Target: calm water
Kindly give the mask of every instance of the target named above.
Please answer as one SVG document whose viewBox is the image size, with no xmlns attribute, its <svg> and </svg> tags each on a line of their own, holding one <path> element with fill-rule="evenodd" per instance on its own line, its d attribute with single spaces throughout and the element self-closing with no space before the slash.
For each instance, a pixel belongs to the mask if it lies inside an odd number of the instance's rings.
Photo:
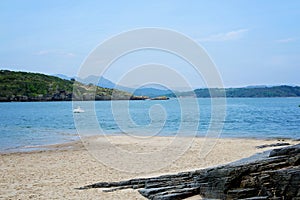
<svg viewBox="0 0 300 200">
<path fill-rule="evenodd" d="M 169 135 L 174 135 L 179 131 L 187 134 L 196 130 L 198 136 L 205 136 L 207 132 L 211 118 L 211 104 L 210 99 L 197 99 L 199 107 L 200 117 L 192 103 L 196 99 L 184 99 L 180 100 L 182 104 L 176 99 L 172 99 L 168 101 L 130 101 L 129 104 L 125 101 L 114 101 L 112 105 L 110 101 L 95 102 L 95 112 L 89 108 L 89 102 L 79 102 L 80 106 L 87 112 L 73 115 L 72 110 L 72 102 L 35 102 L 13 103 L 0 103 L 0 151 L 24 151 L 34 149 L 29 147 L 66 142 L 78 139 L 77 128 L 91 134 L 100 127 L 106 134 L 120 134 L 124 132 L 132 134 Z M 232 98 L 227 100 L 226 116 L 222 132 L 220 137 L 282 138 L 287 138 L 300 139 L 300 133 L 300 98 Z M 91 118 L 92 114 L 96 114 L 96 118 Z M 217 124 L 221 121 L 215 121 Z"/>
</svg>

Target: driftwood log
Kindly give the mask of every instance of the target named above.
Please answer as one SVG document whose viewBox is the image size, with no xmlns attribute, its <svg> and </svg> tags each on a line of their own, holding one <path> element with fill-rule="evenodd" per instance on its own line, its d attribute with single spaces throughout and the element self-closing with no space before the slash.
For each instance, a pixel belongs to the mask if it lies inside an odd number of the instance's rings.
<svg viewBox="0 0 300 200">
<path fill-rule="evenodd" d="M 106 188 L 104 192 L 112 192 L 116 190 L 126 189 L 130 188 L 138 190 L 140 194 L 149 199 L 182 199 L 193 196 L 199 195 L 204 198 L 212 199 L 300 199 L 300 144 L 273 150 L 252 159 L 248 159 L 238 162 L 213 168 L 180 173 L 172 175 L 165 175 L 157 177 L 134 179 L 118 182 L 101 182 L 85 186 L 77 189 Z"/>
</svg>

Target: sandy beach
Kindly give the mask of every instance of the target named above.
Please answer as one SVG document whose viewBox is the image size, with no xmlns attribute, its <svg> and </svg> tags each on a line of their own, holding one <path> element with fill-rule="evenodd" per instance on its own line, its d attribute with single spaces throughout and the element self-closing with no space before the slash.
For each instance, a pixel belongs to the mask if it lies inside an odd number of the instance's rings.
<svg viewBox="0 0 300 200">
<path fill-rule="evenodd" d="M 271 148 L 266 148 L 260 149 L 255 146 L 278 143 L 279 141 L 275 139 L 271 140 L 245 139 L 218 139 L 216 143 L 209 153 L 203 159 L 199 155 L 199 150 L 203 144 L 205 138 L 195 138 L 191 146 L 184 153 L 181 157 L 164 168 L 155 171 L 144 173 L 133 173 L 124 171 L 120 171 L 104 164 L 94 157 L 83 145 L 81 141 L 59 145 L 48 146 L 46 150 L 42 150 L 31 152 L 5 153 L 1 153 L 0 166 L 1 173 L 0 190 L 0 199 L 145 199 L 136 191 L 130 189 L 108 193 L 99 189 L 77 190 L 75 188 L 96 182 L 113 181 L 117 181 L 140 177 L 156 176 L 162 174 L 167 174 L 215 166 L 232 162 L 269 149 Z M 146 140 L 142 143 L 138 143 L 132 137 L 122 136 L 110 136 L 109 140 L 116 147 L 124 149 L 128 151 L 135 152 L 152 150 L 170 143 L 171 137 L 156 137 L 155 140 Z M 133 163 L 121 161 L 125 168 Z M 151 159 L 152 164 L 163 162 L 160 160 Z M 284 141 L 294 145 L 297 142 L 289 140 Z M 104 145 L 103 143 L 102 149 L 107 149 L 111 148 Z M 118 159 L 111 154 L 110 159 Z M 90 138 L 91 142 L 96 138 Z"/>
</svg>

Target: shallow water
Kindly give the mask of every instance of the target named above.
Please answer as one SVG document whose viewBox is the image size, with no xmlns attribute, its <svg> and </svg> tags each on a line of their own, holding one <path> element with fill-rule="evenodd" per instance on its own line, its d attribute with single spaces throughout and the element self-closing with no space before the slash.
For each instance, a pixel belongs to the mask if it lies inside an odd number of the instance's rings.
<svg viewBox="0 0 300 200">
<path fill-rule="evenodd" d="M 291 138 L 296 139 L 300 138 L 300 109 L 298 106 L 300 103 L 300 98 L 228 98 L 226 105 L 226 118 L 223 120 L 217 119 L 211 119 L 211 112 L 212 108 L 210 99 L 171 99 L 167 101 L 122 101 L 74 102 L 74 106 L 80 105 L 86 112 L 73 114 L 72 109 L 72 102 L 22 102 L 0 103 L 0 151 L 15 150 L 27 150 L 39 145 L 43 145 L 61 143 L 78 139 L 77 128 L 80 133 L 96 134 L 99 129 L 106 134 L 120 134 L 121 132 L 134 135 L 156 135 L 167 136 L 179 134 L 186 135 L 194 133 L 198 136 L 205 136 L 211 122 L 218 124 L 224 124 L 220 137 L 278 138 Z"/>
</svg>

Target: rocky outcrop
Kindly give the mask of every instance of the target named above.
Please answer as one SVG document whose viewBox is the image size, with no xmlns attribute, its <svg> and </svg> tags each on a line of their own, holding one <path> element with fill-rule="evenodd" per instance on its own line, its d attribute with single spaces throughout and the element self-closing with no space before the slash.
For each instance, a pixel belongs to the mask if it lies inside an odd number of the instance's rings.
<svg viewBox="0 0 300 200">
<path fill-rule="evenodd" d="M 151 98 L 151 100 L 169 100 L 169 98 L 165 96 L 161 96 L 157 97 Z"/>
<path fill-rule="evenodd" d="M 282 143 L 269 144 L 257 146 L 255 147 L 259 149 L 270 147 L 272 147 L 285 146 L 290 145 L 290 143 L 284 142 Z"/>
<path fill-rule="evenodd" d="M 131 95 L 130 100 L 145 100 L 150 98 L 147 96 L 132 96 Z"/>
<path fill-rule="evenodd" d="M 259 158 L 255 161 L 247 160 L 214 168 L 181 173 L 150 178 L 133 179 L 119 182 L 102 182 L 88 185 L 78 189 L 102 188 L 110 188 L 103 191 L 110 192 L 117 190 L 130 188 L 139 190 L 140 194 L 149 199 L 182 199 L 193 196 L 199 195 L 205 198 L 222 199 L 300 199 L 300 144 L 296 145 L 273 150 L 269 154 L 269 156 Z"/>
<path fill-rule="evenodd" d="M 151 98 L 148 96 L 131 96 L 130 100 L 169 100 L 169 98 L 165 96 L 162 96 Z"/>
</svg>

